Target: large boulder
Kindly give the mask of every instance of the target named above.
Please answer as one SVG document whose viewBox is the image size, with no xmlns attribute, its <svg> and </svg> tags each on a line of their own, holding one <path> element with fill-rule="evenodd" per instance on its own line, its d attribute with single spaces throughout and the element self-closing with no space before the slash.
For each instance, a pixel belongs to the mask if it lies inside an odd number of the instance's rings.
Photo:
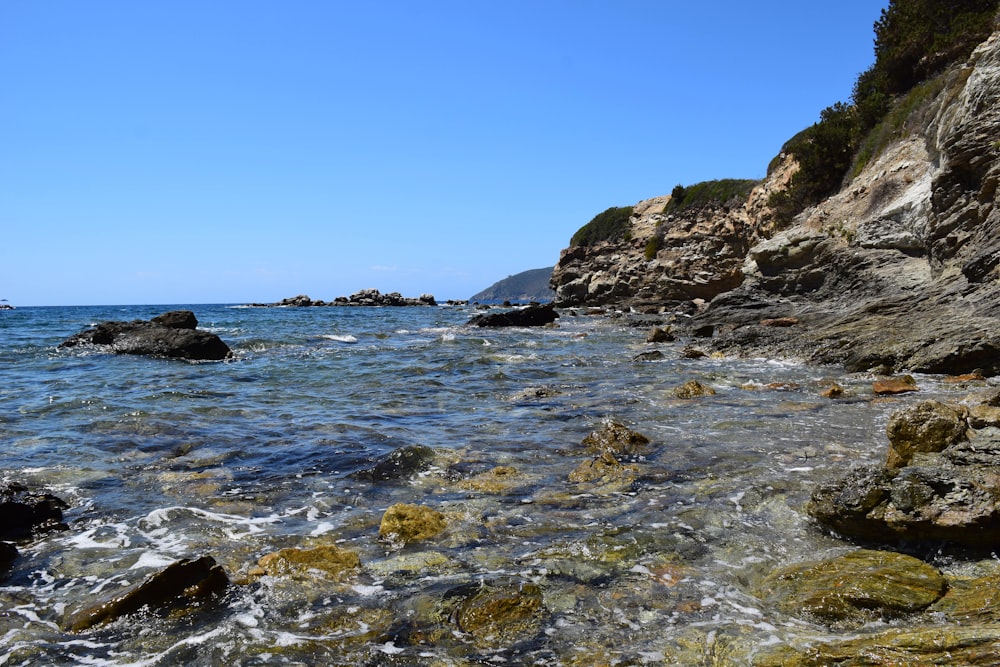
<svg viewBox="0 0 1000 667">
<path fill-rule="evenodd" d="M 470 320 L 467 324 L 482 327 L 526 327 L 543 326 L 554 322 L 559 316 L 553 305 L 549 304 L 542 305 L 538 304 L 533 304 L 525 308 L 502 312 L 477 315 Z"/>
<path fill-rule="evenodd" d="M 172 311 L 156 317 L 149 321 L 137 320 L 130 322 L 110 321 L 99 324 L 92 328 L 76 334 L 60 344 L 59 348 L 71 348 L 85 346 L 97 347 L 104 351 L 121 354 L 143 355 L 191 360 L 224 360 L 232 355 L 230 348 L 214 333 L 196 329 L 197 321 L 192 311 Z"/>
<path fill-rule="evenodd" d="M 977 431 L 967 431 L 964 407 L 953 407 L 929 401 L 899 411 L 891 417 L 887 430 L 891 443 L 887 465 L 868 465 L 857 467 L 841 478 L 816 488 L 808 507 L 809 513 L 820 523 L 847 537 L 880 544 L 910 545 L 950 543 L 979 548 L 993 548 L 1000 539 L 1000 435 L 1000 429 L 990 427 Z"/>
</svg>

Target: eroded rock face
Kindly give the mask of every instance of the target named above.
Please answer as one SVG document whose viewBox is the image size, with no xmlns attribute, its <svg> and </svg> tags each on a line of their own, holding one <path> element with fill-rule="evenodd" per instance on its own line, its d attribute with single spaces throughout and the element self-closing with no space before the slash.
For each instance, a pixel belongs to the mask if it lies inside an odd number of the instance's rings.
<svg viewBox="0 0 1000 667">
<path fill-rule="evenodd" d="M 197 321 L 192 311 L 173 311 L 156 317 L 149 321 L 137 320 L 130 322 L 109 321 L 74 335 L 61 344 L 59 348 L 72 348 L 84 346 L 93 346 L 110 353 L 140 355 L 191 360 L 222 360 L 231 356 L 231 350 L 216 334 L 196 329 Z"/>
</svg>

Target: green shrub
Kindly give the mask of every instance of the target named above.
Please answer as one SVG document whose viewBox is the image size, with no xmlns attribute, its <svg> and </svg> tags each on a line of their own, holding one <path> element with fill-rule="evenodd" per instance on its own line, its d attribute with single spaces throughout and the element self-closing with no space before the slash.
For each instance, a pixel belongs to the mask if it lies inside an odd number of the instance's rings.
<svg viewBox="0 0 1000 667">
<path fill-rule="evenodd" d="M 645 247 L 644 254 L 646 260 L 651 260 L 655 258 L 662 245 L 662 242 L 659 236 L 655 235 L 649 239 Z"/>
<path fill-rule="evenodd" d="M 681 211 L 688 209 L 712 205 L 738 205 L 745 202 L 750 192 L 760 182 L 752 179 L 721 179 L 708 181 L 685 187 L 680 185 L 674 187 L 670 200 L 666 207 L 664 212 Z"/>
<path fill-rule="evenodd" d="M 596 216 L 574 234 L 570 242 L 570 246 L 589 246 L 603 241 L 616 240 L 622 239 L 629 230 L 629 219 L 633 212 L 633 207 L 611 207 Z"/>
</svg>

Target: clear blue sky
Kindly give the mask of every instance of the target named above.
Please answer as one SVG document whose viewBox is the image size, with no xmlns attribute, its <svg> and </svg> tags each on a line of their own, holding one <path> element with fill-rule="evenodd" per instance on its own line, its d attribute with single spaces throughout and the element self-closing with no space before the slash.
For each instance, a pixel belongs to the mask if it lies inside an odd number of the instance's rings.
<svg viewBox="0 0 1000 667">
<path fill-rule="evenodd" d="M 819 118 L 820 109 L 850 97 L 853 80 L 873 62 L 872 25 L 888 2 L 682 2 L 673 0 L 227 1 L 4 0 L 0 5 L 0 297 L 19 305 L 224 303 L 279 300 L 299 293 L 326 300 L 370 287 L 411 296 L 428 291 L 440 299 L 465 298 L 514 272 L 553 265 L 574 231 L 609 206 L 628 205 L 704 179 L 761 177 L 784 141 Z"/>
</svg>

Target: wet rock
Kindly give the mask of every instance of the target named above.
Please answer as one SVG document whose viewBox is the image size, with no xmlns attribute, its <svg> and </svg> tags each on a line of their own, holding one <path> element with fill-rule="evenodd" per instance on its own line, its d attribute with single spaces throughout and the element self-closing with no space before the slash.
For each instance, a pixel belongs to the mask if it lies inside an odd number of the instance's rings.
<svg viewBox="0 0 1000 667">
<path fill-rule="evenodd" d="M 0 540 L 26 540 L 37 534 L 55 530 L 64 530 L 68 527 L 62 522 L 62 510 L 69 507 L 64 501 L 48 493 L 33 493 L 21 484 L 10 484 L 0 489 Z"/>
<path fill-rule="evenodd" d="M 779 317 L 777 318 L 767 318 L 760 321 L 760 325 L 766 327 L 790 327 L 799 324 L 798 318 L 792 317 Z"/>
<path fill-rule="evenodd" d="M 913 665 L 956 665 L 994 667 L 1000 664 L 997 654 L 997 647 L 1000 643 L 1000 628 L 993 626 L 966 627 L 933 625 L 924 627 L 895 629 L 842 641 L 818 644 L 802 649 L 786 647 L 761 652 L 753 661 L 754 667 L 828 667 L 834 665 L 845 667 L 867 667 Z"/>
<path fill-rule="evenodd" d="M 654 327 L 648 334 L 646 340 L 647 343 L 660 343 L 673 342 L 676 338 L 671 332 L 669 327 Z"/>
<path fill-rule="evenodd" d="M 159 316 L 150 321 L 136 320 L 130 322 L 108 321 L 74 335 L 59 345 L 60 349 L 84 346 L 96 346 L 105 352 L 193 360 L 223 360 L 233 355 L 230 349 L 215 333 L 189 328 L 191 321 L 198 323 L 190 311 L 174 311 Z"/>
<path fill-rule="evenodd" d="M 72 632 L 79 632 L 136 612 L 145 607 L 162 608 L 188 605 L 219 593 L 228 586 L 228 578 L 222 568 L 210 557 L 204 556 L 196 559 L 186 559 L 175 562 L 163 570 L 148 577 L 143 581 L 98 603 L 83 608 L 69 618 L 66 625 Z"/>
<path fill-rule="evenodd" d="M 907 465 L 917 452 L 938 452 L 965 439 L 967 431 L 966 410 L 946 405 L 937 401 L 924 401 L 914 406 L 905 408 L 894 413 L 890 418 L 886 430 L 889 441 L 889 449 L 886 466 L 891 467 L 901 467 Z"/>
<path fill-rule="evenodd" d="M 911 556 L 885 551 L 860 550 L 840 557 L 782 568 L 765 578 L 759 588 L 759 596 L 788 614 L 817 620 L 834 625 L 860 625 L 875 620 L 888 620 L 921 611 L 940 599 L 948 588 L 945 578 L 937 569 Z"/>
<path fill-rule="evenodd" d="M 427 540 L 435 537 L 440 534 L 446 529 L 447 525 L 443 515 L 432 508 L 420 505 L 398 503 L 389 507 L 383 515 L 380 524 L 378 539 L 401 546 L 409 543 Z"/>
<path fill-rule="evenodd" d="M 838 384 L 834 382 L 821 392 L 821 396 L 828 398 L 838 398 L 844 396 L 844 391 L 843 387 Z"/>
<path fill-rule="evenodd" d="M 378 460 L 374 466 L 355 473 L 354 476 L 375 481 L 405 480 L 430 468 L 435 458 L 435 454 L 432 448 L 421 445 L 407 445 L 396 449 Z"/>
<path fill-rule="evenodd" d="M 459 483 L 459 488 L 481 493 L 498 494 L 507 493 L 524 483 L 524 477 L 516 468 L 509 466 L 497 466 L 487 471 L 474 476 Z"/>
<path fill-rule="evenodd" d="M 643 352 L 633 357 L 633 361 L 639 362 L 650 361 L 655 361 L 663 359 L 665 356 L 660 350 L 652 350 L 650 351 Z"/>
<path fill-rule="evenodd" d="M 595 454 L 609 453 L 616 457 L 642 455 L 648 453 L 651 441 L 648 437 L 614 420 L 605 420 L 600 427 L 586 436 L 582 441 L 582 445 Z"/>
<path fill-rule="evenodd" d="M 361 567 L 360 557 L 354 552 L 331 544 L 310 548 L 288 548 L 263 556 L 258 562 L 258 566 L 263 573 L 272 576 L 287 576 L 297 578 L 318 577 L 338 581 L 342 580 Z"/>
<path fill-rule="evenodd" d="M 873 392 L 877 395 L 892 395 L 920 391 L 914 378 L 909 375 L 905 376 L 886 378 L 878 380 L 873 383 Z"/>
<path fill-rule="evenodd" d="M 992 574 L 969 580 L 950 580 L 948 593 L 930 608 L 930 612 L 944 615 L 951 621 L 966 624 L 1000 624 L 1000 575 Z"/>
<path fill-rule="evenodd" d="M 6 542 L 0 542 L 0 578 L 4 577 L 12 567 L 19 554 L 18 551 L 14 545 Z"/>
<path fill-rule="evenodd" d="M 698 359 L 708 357 L 708 353 L 700 349 L 688 346 L 685 346 L 680 353 L 680 357 L 684 359 Z"/>
<path fill-rule="evenodd" d="M 510 397 L 510 401 L 523 401 L 546 398 L 550 398 L 561 395 L 563 392 L 556 388 L 547 386 L 539 386 L 537 387 L 530 387 Z"/>
<path fill-rule="evenodd" d="M 696 380 L 691 380 L 674 389 L 674 397 L 681 399 L 687 399 L 711 396 L 716 394 L 715 390 L 707 386 L 702 384 Z"/>
<path fill-rule="evenodd" d="M 478 315 L 469 320 L 467 324 L 482 327 L 531 327 L 542 326 L 553 323 L 559 316 L 552 304 L 533 304 L 527 307 L 503 312 Z"/>
<path fill-rule="evenodd" d="M 485 585 L 463 599 L 456 607 L 452 617 L 458 630 L 470 637 L 473 644 L 482 648 L 506 648 L 518 642 L 534 638 L 540 632 L 544 611 L 543 596 L 540 587 L 527 581 L 505 585 Z"/>
<path fill-rule="evenodd" d="M 588 484 L 587 490 L 592 493 L 603 495 L 622 492 L 630 489 L 638 477 L 638 467 L 634 465 L 626 465 L 620 462 L 610 452 L 604 452 L 596 457 L 582 463 L 568 475 L 568 482 L 576 484 Z"/>
</svg>

